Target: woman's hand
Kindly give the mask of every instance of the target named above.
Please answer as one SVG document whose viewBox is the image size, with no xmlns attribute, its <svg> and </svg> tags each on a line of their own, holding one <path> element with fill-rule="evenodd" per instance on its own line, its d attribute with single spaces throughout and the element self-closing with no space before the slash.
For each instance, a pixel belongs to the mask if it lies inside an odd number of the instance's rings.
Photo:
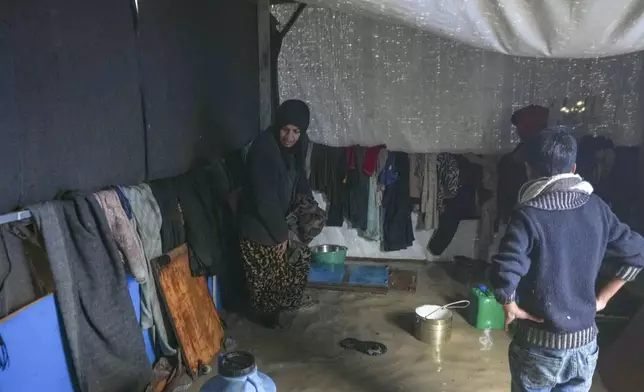
<svg viewBox="0 0 644 392">
<path fill-rule="evenodd" d="M 284 242 L 277 245 L 277 251 L 282 255 L 284 255 L 287 249 L 288 245 L 288 240 L 284 241 Z"/>
<path fill-rule="evenodd" d="M 513 321 L 517 319 L 524 320 L 529 320 L 538 323 L 542 323 L 545 321 L 530 314 L 524 310 L 519 307 L 515 302 L 505 305 L 503 305 L 503 309 L 505 313 L 505 330 L 508 331 L 510 325 Z"/>
</svg>

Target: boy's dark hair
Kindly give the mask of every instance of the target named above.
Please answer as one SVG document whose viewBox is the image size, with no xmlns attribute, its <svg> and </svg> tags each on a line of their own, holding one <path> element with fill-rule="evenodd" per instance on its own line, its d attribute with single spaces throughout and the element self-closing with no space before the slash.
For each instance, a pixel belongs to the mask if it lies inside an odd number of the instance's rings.
<svg viewBox="0 0 644 392">
<path fill-rule="evenodd" d="M 523 149 L 523 154 L 526 162 L 537 175 L 545 177 L 572 172 L 575 165 L 577 154 L 577 144 L 576 140 L 567 130 L 561 129 L 547 129 L 538 133 L 526 140 Z"/>
</svg>

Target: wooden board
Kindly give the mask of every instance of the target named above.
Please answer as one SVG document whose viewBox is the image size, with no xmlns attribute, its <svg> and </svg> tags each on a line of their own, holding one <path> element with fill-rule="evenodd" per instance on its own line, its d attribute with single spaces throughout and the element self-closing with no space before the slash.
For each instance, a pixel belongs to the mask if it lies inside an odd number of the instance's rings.
<svg viewBox="0 0 644 392">
<path fill-rule="evenodd" d="M 183 358 L 191 376 L 195 379 L 199 374 L 200 366 L 211 363 L 220 351 L 224 335 L 222 324 L 216 310 L 209 291 L 206 277 L 192 277 L 190 270 L 187 245 L 183 245 L 167 254 L 155 259 L 152 264 L 163 302 L 165 303 L 173 327 L 183 354 Z"/>
<path fill-rule="evenodd" d="M 315 283 L 311 283 L 306 286 L 310 289 L 324 290 L 341 291 L 360 292 L 378 294 L 388 294 L 388 287 L 372 286 L 354 285 L 346 283 L 337 284 Z"/>
<path fill-rule="evenodd" d="M 379 258 L 359 257 L 353 256 L 349 256 L 345 259 L 348 261 L 361 262 L 386 263 L 386 264 L 399 263 L 406 263 L 419 264 L 423 265 L 427 263 L 427 260 L 423 259 L 401 259 Z"/>
<path fill-rule="evenodd" d="M 402 270 L 399 269 L 395 270 L 391 270 L 389 277 L 389 289 L 397 291 L 404 291 L 408 292 L 415 293 L 417 284 L 417 271 L 407 270 Z"/>
</svg>

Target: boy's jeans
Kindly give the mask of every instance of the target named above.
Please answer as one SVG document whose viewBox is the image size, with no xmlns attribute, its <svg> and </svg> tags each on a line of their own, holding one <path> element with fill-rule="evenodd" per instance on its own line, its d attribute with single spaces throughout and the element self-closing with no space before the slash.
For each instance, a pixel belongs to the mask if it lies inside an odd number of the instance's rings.
<svg viewBox="0 0 644 392">
<path fill-rule="evenodd" d="M 576 349 L 558 350 L 524 347 L 512 341 L 509 350 L 509 362 L 512 381 L 511 392 L 588 392 L 591 387 L 598 357 L 598 351 L 597 340 L 585 346 Z"/>
</svg>

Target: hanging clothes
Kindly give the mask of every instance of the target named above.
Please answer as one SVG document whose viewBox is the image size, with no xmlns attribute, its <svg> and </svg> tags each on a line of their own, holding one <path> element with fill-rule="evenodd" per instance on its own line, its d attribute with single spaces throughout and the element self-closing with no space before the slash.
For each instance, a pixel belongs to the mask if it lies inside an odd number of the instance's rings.
<svg viewBox="0 0 644 392">
<path fill-rule="evenodd" d="M 382 246 L 384 251 L 394 251 L 404 249 L 412 245 L 414 240 L 411 218 L 412 207 L 409 195 L 409 181 L 410 175 L 409 158 L 407 154 L 402 152 L 390 152 L 387 165 L 381 173 L 380 178 L 381 184 L 386 185 L 383 197 L 384 220 L 383 225 L 383 241 Z"/>
<path fill-rule="evenodd" d="M 359 146 L 346 148 L 348 170 L 346 180 L 347 197 L 345 201 L 346 205 L 345 216 L 353 228 L 363 232 L 367 229 L 368 213 L 369 187 L 369 177 L 366 173 L 365 166 L 365 156 L 366 148 Z M 371 172 L 376 169 L 369 166 L 367 171 Z M 376 163 L 376 159 L 373 159 L 372 163 Z M 373 156 L 373 152 L 369 155 Z"/>
<path fill-rule="evenodd" d="M 30 303 L 55 291 L 53 279 L 46 251 L 40 234 L 33 220 L 21 220 L 0 226 L 0 232 L 2 236 L 2 248 L 0 248 L 0 318 Z"/>
<path fill-rule="evenodd" d="M 410 198 L 414 201 L 420 202 L 421 195 L 422 191 L 423 174 L 424 170 L 423 166 L 425 158 L 424 154 L 409 154 L 410 166 Z"/>
<path fill-rule="evenodd" d="M 447 248 L 452 241 L 457 231 L 461 220 L 468 219 L 478 218 L 478 210 L 476 202 L 476 195 L 482 179 L 482 169 L 480 165 L 473 164 L 463 157 L 454 155 L 452 157 L 457 164 L 457 177 L 459 182 L 457 186 L 457 191 L 454 197 L 445 199 L 444 204 L 444 209 L 440 216 L 438 227 L 432 235 L 427 248 L 433 255 L 440 256 Z"/>
<path fill-rule="evenodd" d="M 498 175 L 497 198 L 498 219 L 501 224 L 506 223 L 510 216 L 511 212 L 517 204 L 519 192 L 522 186 L 527 180 L 527 176 L 526 169 L 521 156 L 521 150 L 524 144 L 519 144 L 511 153 L 501 157 L 497 166 Z"/>
<path fill-rule="evenodd" d="M 0 227 L 0 318 L 3 318 L 12 312 L 30 303 L 39 298 L 38 294 L 41 294 L 31 270 L 29 263 L 23 252 L 20 239 L 14 236 L 5 224 Z"/>
<path fill-rule="evenodd" d="M 127 216 L 116 191 L 112 189 L 96 192 L 94 195 L 106 218 L 118 250 L 124 263 L 127 265 L 130 272 L 139 283 L 144 283 L 149 280 L 147 264 L 142 244 L 136 229 L 135 221 L 131 220 Z"/>
<path fill-rule="evenodd" d="M 137 224 L 137 230 L 140 236 L 146 258 L 151 260 L 162 255 L 162 245 L 160 231 L 161 233 L 162 220 L 160 208 L 148 184 L 141 184 L 137 186 L 119 187 L 131 205 L 132 211 Z"/>
<path fill-rule="evenodd" d="M 459 165 L 454 155 L 447 153 L 440 153 L 437 157 L 437 173 L 438 179 L 437 202 L 437 209 L 440 215 L 445 209 L 445 200 L 453 198 L 457 195 L 460 186 L 459 179 Z"/>
<path fill-rule="evenodd" d="M 201 168 L 176 177 L 153 181 L 149 185 L 161 211 L 162 221 L 161 233 L 162 243 L 162 250 L 165 254 L 187 242 L 189 250 L 190 268 L 194 276 L 215 275 L 222 273 L 225 268 L 224 263 L 227 247 L 226 232 L 229 228 L 224 227 L 226 221 L 225 214 L 222 209 L 226 207 L 227 200 L 219 200 L 218 186 L 211 170 L 207 168 Z"/>
<path fill-rule="evenodd" d="M 118 197 L 122 207 L 128 219 L 132 220 L 134 217 L 132 208 L 131 204 L 123 192 L 122 187 L 118 186 L 113 186 L 115 187 L 110 188 L 115 191 Z"/>
<path fill-rule="evenodd" d="M 127 288 L 125 270 L 104 213 L 94 195 L 64 194 L 60 200 L 34 205 L 29 208 L 43 236 L 56 287 L 55 297 L 65 331 L 66 345 L 69 351 L 74 378 L 79 390 L 97 392 L 128 391 L 142 391 L 151 380 L 152 372 L 141 333 Z"/>
<path fill-rule="evenodd" d="M 177 193 L 180 206 L 184 219 L 184 225 L 186 240 L 188 245 L 191 270 L 193 276 L 220 276 L 223 280 L 223 273 L 225 269 L 224 263 L 226 252 L 226 241 L 222 231 L 227 229 L 222 228 L 224 200 L 219 200 L 216 190 L 216 182 L 210 171 L 206 169 L 198 169 L 190 172 L 176 178 Z"/>
<path fill-rule="evenodd" d="M 364 160 L 362 168 L 364 174 L 370 177 L 378 174 L 379 162 L 381 155 L 381 151 L 387 146 L 383 145 L 379 145 L 377 146 L 369 147 L 365 148 L 364 153 Z"/>
<path fill-rule="evenodd" d="M 478 234 L 478 248 L 477 252 L 479 260 L 489 261 L 490 249 L 494 242 L 495 224 L 497 217 L 497 203 L 496 184 L 498 183 L 497 168 L 497 163 L 498 157 L 494 156 L 479 157 L 473 154 L 464 155 L 471 163 L 480 165 L 483 172 L 481 186 L 477 194 L 477 203 L 480 207 L 480 220 Z"/>
<path fill-rule="evenodd" d="M 386 161 L 386 152 L 383 145 L 366 149 L 365 154 L 365 161 L 363 171 L 368 177 L 367 223 L 366 228 L 361 234 L 364 238 L 375 241 L 380 241 L 381 237 L 381 215 L 382 193 L 379 188 L 378 179 L 378 175 L 382 167 Z"/>
<path fill-rule="evenodd" d="M 367 225 L 365 230 L 361 233 L 364 238 L 375 241 L 379 241 L 381 234 L 380 228 L 381 224 L 380 219 L 380 210 L 381 206 L 377 199 L 378 195 L 378 180 L 376 175 L 369 177 L 367 212 Z"/>
<path fill-rule="evenodd" d="M 186 241 L 184 226 L 184 220 L 175 185 L 175 178 L 167 178 L 150 182 L 149 185 L 154 197 L 158 204 L 162 219 L 162 224 L 160 234 L 163 254 L 167 253 L 176 248 L 184 244 Z"/>
<path fill-rule="evenodd" d="M 380 151 L 378 158 L 377 172 L 376 176 L 378 177 L 377 189 L 376 198 L 376 202 L 378 206 L 378 212 L 379 224 L 377 228 L 379 235 L 378 241 L 383 242 L 383 233 L 382 229 L 384 224 L 384 215 L 383 198 L 384 194 L 385 186 L 380 183 L 379 179 L 382 172 L 385 168 L 387 164 L 389 157 L 389 152 L 384 149 Z"/>
<path fill-rule="evenodd" d="M 327 200 L 327 226 L 342 227 L 344 220 L 345 200 L 346 189 L 347 161 L 344 149 L 335 147 L 331 147 L 319 144 L 314 144 L 311 155 L 311 172 L 310 181 L 312 189 L 316 190 L 324 194 Z"/>
<path fill-rule="evenodd" d="M 439 185 L 437 168 L 438 162 L 436 154 L 422 154 L 419 160 L 420 180 L 421 189 L 420 196 L 420 214 L 418 224 L 420 230 L 432 230 L 437 228 L 439 219 L 438 196 Z M 443 175 L 443 178 L 452 178 L 449 176 Z"/>
<path fill-rule="evenodd" d="M 152 329 L 152 341 L 156 349 L 164 356 L 172 356 L 177 353 L 170 343 L 156 286 L 150 262 L 154 259 L 162 255 L 162 249 L 160 232 L 162 224 L 161 212 L 149 186 L 145 183 L 137 186 L 123 187 L 118 187 L 129 204 L 136 223 L 136 227 L 143 247 L 149 279 L 144 283 L 140 284 L 141 317 L 140 322 L 143 329 Z"/>
</svg>

